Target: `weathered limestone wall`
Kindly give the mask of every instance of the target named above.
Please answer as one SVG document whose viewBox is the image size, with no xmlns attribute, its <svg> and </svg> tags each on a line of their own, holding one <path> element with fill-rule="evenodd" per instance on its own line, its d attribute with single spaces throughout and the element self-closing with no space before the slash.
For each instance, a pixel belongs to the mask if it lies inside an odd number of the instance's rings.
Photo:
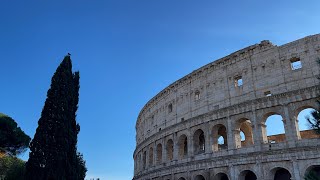
<svg viewBox="0 0 320 180">
<path fill-rule="evenodd" d="M 136 134 L 137 145 L 134 155 L 135 166 L 134 179 L 178 179 L 182 176 L 186 179 L 222 179 L 223 173 L 231 179 L 241 179 L 247 172 L 251 171 L 260 179 L 272 179 L 280 166 L 290 172 L 293 180 L 302 178 L 308 166 L 319 165 L 320 157 L 317 152 L 320 147 L 320 139 L 305 139 L 312 136 L 300 133 L 297 121 L 297 116 L 300 111 L 308 107 L 317 108 L 315 100 L 319 93 L 319 82 L 316 78 L 319 73 L 319 67 L 316 61 L 320 56 L 320 34 L 301 39 L 278 47 L 267 41 L 243 49 L 198 69 L 167 87 L 147 103 L 140 113 L 136 125 L 137 136 Z M 265 120 L 274 113 L 282 116 L 285 133 L 282 137 L 267 137 Z M 241 131 L 245 133 L 245 141 L 241 141 L 240 136 Z M 224 144 L 218 143 L 218 137 L 224 137 Z M 292 62 L 301 63 L 302 67 L 293 63 L 296 69 L 292 69 Z M 314 155 L 310 158 L 306 153 Z M 272 138 L 276 141 L 271 143 Z"/>
</svg>

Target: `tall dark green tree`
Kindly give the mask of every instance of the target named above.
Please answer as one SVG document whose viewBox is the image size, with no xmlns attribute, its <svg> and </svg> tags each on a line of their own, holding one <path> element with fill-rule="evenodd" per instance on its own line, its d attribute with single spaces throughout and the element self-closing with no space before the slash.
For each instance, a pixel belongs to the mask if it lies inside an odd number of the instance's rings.
<svg viewBox="0 0 320 180">
<path fill-rule="evenodd" d="M 26 165 L 26 179 L 31 180 L 75 180 L 79 179 L 79 162 L 77 154 L 77 135 L 80 130 L 80 126 L 76 122 L 76 112 L 78 107 L 79 95 L 79 72 L 72 73 L 72 63 L 69 55 L 67 55 L 58 67 L 51 80 L 51 86 L 47 93 L 47 98 L 39 120 L 37 129 L 34 138 L 30 144 L 30 150 L 29 159 Z"/>
</svg>

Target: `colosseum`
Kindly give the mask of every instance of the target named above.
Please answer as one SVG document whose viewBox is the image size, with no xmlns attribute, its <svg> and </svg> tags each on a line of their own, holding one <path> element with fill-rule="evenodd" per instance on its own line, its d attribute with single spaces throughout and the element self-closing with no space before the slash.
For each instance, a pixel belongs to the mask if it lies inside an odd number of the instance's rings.
<svg viewBox="0 0 320 180">
<path fill-rule="evenodd" d="M 306 173 L 311 172 L 320 175 L 320 138 L 311 130 L 299 130 L 298 114 L 303 110 L 309 108 L 318 109 L 317 98 L 319 94 L 319 79 L 320 69 L 317 61 L 320 57 L 320 33 L 300 39 L 281 46 L 277 46 L 266 40 L 240 50 L 206 65 L 192 72 L 168 86 L 147 102 L 139 114 L 136 124 L 136 148 L 133 155 L 134 161 L 134 180 L 276 180 L 297 180 L 304 179 Z M 270 127 L 267 122 L 270 116 L 280 116 L 279 125 Z M 267 135 L 271 131 L 280 126 L 285 130 L 282 134 Z"/>
</svg>

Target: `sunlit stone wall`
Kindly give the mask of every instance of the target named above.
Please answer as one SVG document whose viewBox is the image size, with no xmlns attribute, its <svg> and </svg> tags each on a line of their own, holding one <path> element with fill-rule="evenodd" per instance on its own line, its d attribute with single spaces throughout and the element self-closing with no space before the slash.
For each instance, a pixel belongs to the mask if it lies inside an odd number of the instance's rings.
<svg viewBox="0 0 320 180">
<path fill-rule="evenodd" d="M 319 94 L 319 80 L 315 77 L 319 76 L 319 66 L 316 61 L 320 56 L 320 34 L 300 39 L 281 46 L 277 46 L 268 41 L 250 46 L 217 60 L 198 69 L 173 83 L 152 98 L 143 108 L 138 117 L 136 125 L 136 139 L 137 145 L 134 154 L 134 179 L 192 180 L 227 179 L 268 179 L 281 178 L 302 179 L 306 171 L 319 169 L 320 161 L 319 147 L 320 143 L 318 136 L 309 131 L 299 131 L 297 116 L 303 109 L 310 108 L 318 109 L 316 99 Z M 281 124 L 284 128 L 285 132 L 279 135 L 267 136 L 268 128 L 265 123 L 270 115 L 279 115 Z"/>
</svg>

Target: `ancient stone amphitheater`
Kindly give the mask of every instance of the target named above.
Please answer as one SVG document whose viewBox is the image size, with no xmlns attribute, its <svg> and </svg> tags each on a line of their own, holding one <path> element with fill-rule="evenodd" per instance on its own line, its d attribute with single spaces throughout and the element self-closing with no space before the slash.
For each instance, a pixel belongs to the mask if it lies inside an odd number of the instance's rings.
<svg viewBox="0 0 320 180">
<path fill-rule="evenodd" d="M 319 76 L 319 66 L 316 61 L 320 56 L 320 33 L 300 39 L 281 46 L 277 46 L 268 41 L 253 45 L 233 53 L 204 66 L 196 70 L 168 86 L 154 97 L 144 106 L 139 115 L 136 124 L 136 148 L 133 156 L 134 160 L 134 180 L 252 180 L 256 179 L 261 180 L 297 180 L 304 179 L 305 174 L 312 171 L 320 175 L 320 138 L 310 130 L 299 131 L 298 115 L 303 109 L 310 108 L 318 109 L 316 101 L 319 91 L 319 80 L 315 77 Z M 283 134 L 267 136 L 268 128 L 266 121 L 268 117 L 275 114 L 283 117 L 279 121 L 284 130 Z"/>
</svg>

